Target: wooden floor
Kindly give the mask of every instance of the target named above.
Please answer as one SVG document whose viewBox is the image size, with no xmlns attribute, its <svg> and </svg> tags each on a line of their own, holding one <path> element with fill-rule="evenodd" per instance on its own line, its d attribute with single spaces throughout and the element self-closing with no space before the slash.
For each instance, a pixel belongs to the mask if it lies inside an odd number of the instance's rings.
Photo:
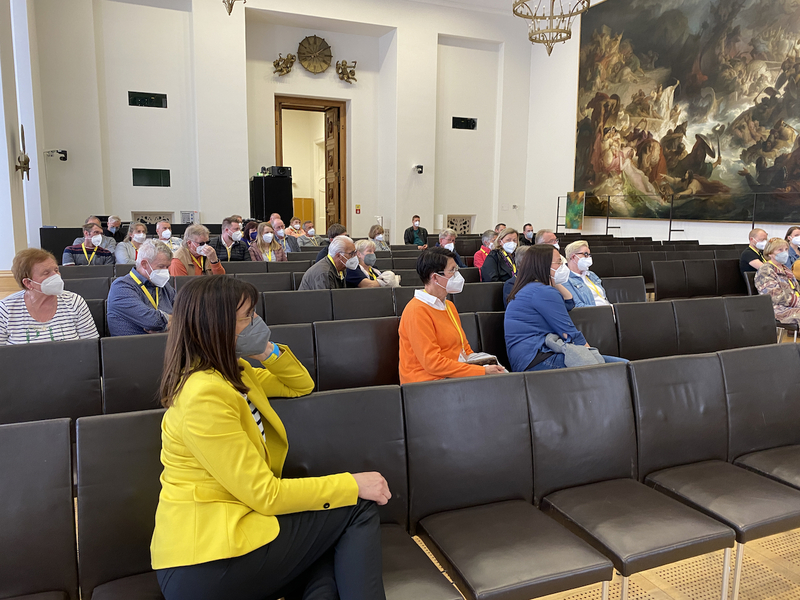
<svg viewBox="0 0 800 600">
<path fill-rule="evenodd" d="M 800 529 L 746 544 L 739 594 L 739 600 L 800 600 Z M 628 594 L 629 600 L 720 600 L 723 556 L 723 550 L 636 574 L 630 578 Z M 597 584 L 562 593 L 546 596 L 546 600 L 601 600 L 601 586 Z M 610 586 L 609 600 L 617 600 L 620 594 L 621 578 L 616 574 Z M 735 552 L 731 554 L 731 585 L 733 578 Z M 423 543 L 415 537 L 418 544 L 427 552 Z"/>
</svg>

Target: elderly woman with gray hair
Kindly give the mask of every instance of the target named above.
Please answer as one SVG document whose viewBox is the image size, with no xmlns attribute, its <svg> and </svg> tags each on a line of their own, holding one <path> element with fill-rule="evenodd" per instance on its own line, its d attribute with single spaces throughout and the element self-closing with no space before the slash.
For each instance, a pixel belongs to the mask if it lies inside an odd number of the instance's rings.
<svg viewBox="0 0 800 600">
<path fill-rule="evenodd" d="M 351 288 L 364 288 L 393 287 L 396 285 L 396 277 L 393 272 L 389 271 L 382 272 L 374 268 L 376 257 L 375 253 L 376 245 L 374 241 L 370 239 L 363 239 L 355 242 L 356 255 L 359 261 L 359 266 L 353 269 L 347 267 L 345 278 L 346 287 Z"/>
<path fill-rule="evenodd" d="M 591 253 L 587 242 L 583 240 L 578 240 L 569 244 L 565 249 L 565 255 L 570 272 L 568 280 L 563 285 L 572 294 L 576 307 L 601 306 L 610 304 L 600 278 L 590 270 L 592 263 Z"/>
<path fill-rule="evenodd" d="M 171 317 L 176 290 L 169 284 L 170 276 L 168 269 L 172 260 L 172 251 L 164 242 L 153 240 L 147 240 L 139 246 L 135 267 L 125 276 L 117 278 L 112 282 L 108 297 L 107 319 L 109 332 L 112 336 L 121 336 L 163 332 L 167 330 Z"/>
</svg>

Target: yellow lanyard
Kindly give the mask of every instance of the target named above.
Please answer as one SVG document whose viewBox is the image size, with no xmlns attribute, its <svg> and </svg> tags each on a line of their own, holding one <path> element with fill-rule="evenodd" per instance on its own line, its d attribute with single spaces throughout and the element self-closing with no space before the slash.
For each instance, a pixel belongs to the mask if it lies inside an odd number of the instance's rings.
<svg viewBox="0 0 800 600">
<path fill-rule="evenodd" d="M 231 251 L 230 247 L 226 246 L 225 247 L 227 252 L 228 260 L 230 263 Z M 224 246 L 224 241 L 223 244 Z"/>
<path fill-rule="evenodd" d="M 190 254 L 190 256 L 195 265 L 201 270 L 201 275 L 204 271 L 204 267 L 205 257 L 202 257 L 202 263 L 197 261 L 197 260 L 194 256 Z"/>
<path fill-rule="evenodd" d="M 334 267 L 341 281 L 344 279 L 344 274 L 339 272 L 334 261 L 332 257 L 328 253 L 327 257 L 328 259 Z"/>
<path fill-rule="evenodd" d="M 489 252 L 482 246 L 480 249 L 481 253 L 482 253 L 486 256 L 488 256 Z"/>
<path fill-rule="evenodd" d="M 377 276 L 374 273 L 371 267 L 369 267 L 369 278 L 372 280 L 377 280 Z"/>
<path fill-rule="evenodd" d="M 446 311 L 449 317 L 453 324 L 456 328 L 459 334 L 460 339 L 462 348 L 462 352 L 466 353 L 463 333 L 461 328 L 456 320 L 454 316 L 451 312 L 449 307 L 445 300 L 445 305 Z"/>
<path fill-rule="evenodd" d="M 516 271 L 517 271 L 515 263 L 514 263 L 506 252 L 505 250 L 501 250 L 502 253 L 505 258 L 508 262 L 512 269 L 514 275 L 516 275 Z"/>
<path fill-rule="evenodd" d="M 590 280 L 588 276 L 585 279 L 586 284 L 593 289 L 595 293 L 598 297 L 603 298 L 604 296 L 600 291 L 598 287 Z"/>
<path fill-rule="evenodd" d="M 273 253 L 268 247 L 267 254 L 267 262 L 273 262 Z"/>
<path fill-rule="evenodd" d="M 800 291 L 797 287 L 795 283 L 792 281 L 793 277 L 787 274 L 787 280 L 791 289 L 796 296 L 800 297 Z M 768 261 L 778 270 L 780 270 L 780 266 L 771 261 Z M 784 265 L 784 269 L 788 271 L 785 266 Z"/>
<path fill-rule="evenodd" d="M 766 263 L 767 262 L 764 257 L 761 251 L 751 245 L 750 247 L 758 256 L 762 263 Z"/>
<path fill-rule="evenodd" d="M 146 288 L 142 282 L 134 275 L 133 271 L 130 271 L 129 274 L 132 279 L 139 285 L 146 296 L 155 309 L 158 310 L 159 298 L 159 291 L 157 287 L 156 291 L 156 297 L 155 302 L 150 292 Z"/>
<path fill-rule="evenodd" d="M 91 263 L 94 258 L 98 248 L 96 245 L 90 259 L 85 247 L 85 243 L 80 244 L 82 245 L 83 252 L 87 260 L 87 264 L 91 266 Z"/>
</svg>

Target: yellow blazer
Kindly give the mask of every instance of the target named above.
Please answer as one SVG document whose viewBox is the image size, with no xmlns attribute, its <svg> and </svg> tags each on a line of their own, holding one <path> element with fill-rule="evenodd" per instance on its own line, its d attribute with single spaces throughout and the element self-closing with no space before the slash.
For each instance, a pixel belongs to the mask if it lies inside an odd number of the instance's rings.
<svg viewBox="0 0 800 600">
<path fill-rule="evenodd" d="M 268 401 L 268 396 L 295 397 L 311 393 L 313 382 L 307 371 L 286 346 L 280 346 L 280 357 L 270 356 L 264 363 L 266 369 L 255 369 L 243 360 L 239 361 L 250 401 L 260 410 L 267 441 L 263 438 L 244 397 L 225 380 L 219 372 L 212 370 L 192 374 L 162 420 L 161 489 L 151 545 L 151 560 L 153 569 L 190 565 L 243 555 L 273 541 L 279 534 L 278 515 L 355 505 L 359 487 L 350 473 L 311 478 L 282 479 L 281 475 L 288 448 L 285 428 Z"/>
</svg>

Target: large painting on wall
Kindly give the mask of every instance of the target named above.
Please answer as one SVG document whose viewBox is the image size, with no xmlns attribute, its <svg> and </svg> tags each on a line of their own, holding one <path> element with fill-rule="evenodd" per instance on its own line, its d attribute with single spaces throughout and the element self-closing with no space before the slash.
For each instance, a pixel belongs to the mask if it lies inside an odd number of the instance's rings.
<svg viewBox="0 0 800 600">
<path fill-rule="evenodd" d="M 574 190 L 586 190 L 586 216 L 605 216 L 608 206 L 611 216 L 637 218 L 669 218 L 671 202 L 675 219 L 751 221 L 754 210 L 758 221 L 800 221 L 800 152 L 797 131 L 800 126 L 800 3 L 793 0 L 609 0 L 588 10 L 582 17 Z"/>
</svg>

